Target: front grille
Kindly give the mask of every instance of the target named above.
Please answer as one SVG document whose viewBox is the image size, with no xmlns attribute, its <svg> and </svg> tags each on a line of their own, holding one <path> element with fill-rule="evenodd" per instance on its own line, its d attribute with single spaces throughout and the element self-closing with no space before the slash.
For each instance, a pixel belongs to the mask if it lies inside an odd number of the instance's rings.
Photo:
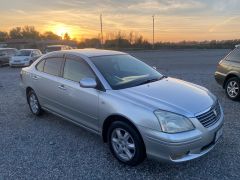
<svg viewBox="0 0 240 180">
<path fill-rule="evenodd" d="M 217 102 L 210 110 L 204 113 L 197 116 L 196 117 L 201 123 L 203 126 L 207 128 L 213 125 L 220 119 L 221 113 L 219 102 Z"/>
</svg>

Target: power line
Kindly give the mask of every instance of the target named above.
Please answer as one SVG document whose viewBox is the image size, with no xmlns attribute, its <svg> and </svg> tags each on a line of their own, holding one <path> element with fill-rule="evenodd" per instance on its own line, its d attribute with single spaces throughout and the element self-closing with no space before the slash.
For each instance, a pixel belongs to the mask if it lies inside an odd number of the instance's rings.
<svg viewBox="0 0 240 180">
<path fill-rule="evenodd" d="M 153 38 L 152 43 L 152 47 L 154 50 L 154 41 L 155 29 L 154 30 L 155 26 L 155 16 L 154 15 L 152 16 L 153 20 L 153 36 L 152 34 Z"/>
</svg>

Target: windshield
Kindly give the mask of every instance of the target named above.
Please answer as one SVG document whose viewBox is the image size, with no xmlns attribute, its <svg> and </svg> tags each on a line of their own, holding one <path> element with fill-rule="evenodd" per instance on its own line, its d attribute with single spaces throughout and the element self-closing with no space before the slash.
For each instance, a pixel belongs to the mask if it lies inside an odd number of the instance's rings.
<svg viewBox="0 0 240 180">
<path fill-rule="evenodd" d="M 127 88 L 140 85 L 142 84 L 161 79 L 163 76 L 158 72 L 151 67 L 139 60 L 129 55 L 109 55 L 111 56 L 106 56 L 92 57 L 91 59 L 92 61 L 113 89 L 120 89 Z"/>
<path fill-rule="evenodd" d="M 16 56 L 30 56 L 31 52 L 30 50 L 21 50 L 17 52 Z"/>
</svg>

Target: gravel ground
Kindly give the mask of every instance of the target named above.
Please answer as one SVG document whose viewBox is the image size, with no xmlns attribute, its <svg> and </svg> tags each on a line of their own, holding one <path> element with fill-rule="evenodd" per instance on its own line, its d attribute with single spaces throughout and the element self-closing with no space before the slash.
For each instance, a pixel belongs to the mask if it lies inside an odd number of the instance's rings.
<svg viewBox="0 0 240 180">
<path fill-rule="evenodd" d="M 130 167 L 120 164 L 110 153 L 106 144 L 103 144 L 101 138 L 60 118 L 48 113 L 39 118 L 32 115 L 29 110 L 25 98 L 21 96 L 19 88 L 19 75 L 20 69 L 6 67 L 0 68 L 0 179 L 109 179 L 240 179 L 240 122 L 240 103 L 231 101 L 227 99 L 221 87 L 217 85 L 213 77 L 216 66 L 220 58 L 227 54 L 230 50 L 164 50 L 162 51 L 147 51 L 129 52 L 133 55 L 142 59 L 149 64 L 158 67 L 159 70 L 166 75 L 183 79 L 206 87 L 218 96 L 225 112 L 224 136 L 212 151 L 203 157 L 189 162 L 174 165 L 161 163 L 151 160 L 147 160 L 137 167 Z"/>
</svg>

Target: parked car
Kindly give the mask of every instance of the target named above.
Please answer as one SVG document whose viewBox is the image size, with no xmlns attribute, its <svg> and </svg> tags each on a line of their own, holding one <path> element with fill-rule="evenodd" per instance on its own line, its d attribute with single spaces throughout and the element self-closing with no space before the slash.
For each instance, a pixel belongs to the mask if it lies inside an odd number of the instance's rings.
<svg viewBox="0 0 240 180">
<path fill-rule="evenodd" d="M 45 49 L 45 53 L 47 53 L 55 51 L 67 50 L 71 50 L 72 48 L 72 47 L 65 45 L 49 45 L 51 46 L 47 46 Z"/>
<path fill-rule="evenodd" d="M 17 49 L 13 48 L 0 48 L 0 66 L 6 65 L 10 64 L 9 63 L 10 58 L 16 54 L 17 53 Z"/>
<path fill-rule="evenodd" d="M 37 59 L 42 55 L 41 51 L 37 49 L 22 49 L 20 50 L 19 50 L 15 56 L 11 57 L 9 64 L 11 67 L 18 66 L 28 66 L 30 65 Z"/>
<path fill-rule="evenodd" d="M 228 98 L 229 98 L 232 100 L 239 100 L 240 98 L 240 46 L 236 46 L 236 48 L 232 51 L 225 57 L 220 61 L 217 67 L 217 69 L 215 73 L 215 78 L 218 83 L 225 89 L 225 92 Z"/>
<path fill-rule="evenodd" d="M 129 165 L 137 165 L 147 157 L 170 162 L 182 162 L 197 158 L 211 151 L 222 135 L 223 117 L 223 112 L 220 104 L 217 99 L 210 91 L 203 87 L 177 79 L 164 76 L 154 69 L 141 61 L 125 53 L 114 51 L 91 49 L 84 49 L 80 50 L 76 50 L 52 52 L 41 57 L 29 67 L 21 69 L 21 85 L 23 92 L 26 96 L 30 109 L 33 114 L 38 116 L 45 110 L 64 118 L 101 136 L 104 142 L 108 142 L 111 152 L 119 161 Z"/>
</svg>

